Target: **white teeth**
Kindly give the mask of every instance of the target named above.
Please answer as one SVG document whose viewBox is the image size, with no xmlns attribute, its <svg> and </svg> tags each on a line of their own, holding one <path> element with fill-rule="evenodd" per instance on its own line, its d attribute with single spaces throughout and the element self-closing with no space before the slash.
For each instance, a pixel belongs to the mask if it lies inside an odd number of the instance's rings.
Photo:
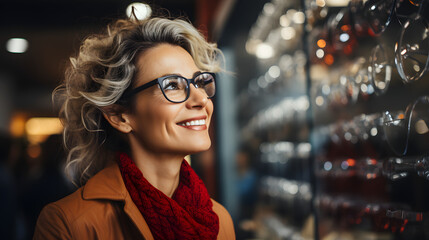
<svg viewBox="0 0 429 240">
<path fill-rule="evenodd" d="M 183 123 L 179 123 L 179 125 L 184 126 L 194 126 L 205 125 L 206 123 L 207 122 L 203 119 L 201 120 L 195 120 L 188 122 Z"/>
</svg>

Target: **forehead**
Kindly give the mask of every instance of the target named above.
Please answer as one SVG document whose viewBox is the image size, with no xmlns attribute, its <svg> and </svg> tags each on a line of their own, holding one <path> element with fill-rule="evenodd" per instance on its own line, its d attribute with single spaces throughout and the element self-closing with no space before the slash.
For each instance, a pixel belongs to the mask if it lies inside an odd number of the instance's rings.
<svg viewBox="0 0 429 240">
<path fill-rule="evenodd" d="M 191 55 L 182 47 L 169 44 L 160 44 L 143 52 L 137 56 L 136 61 L 137 72 L 135 84 L 140 85 L 162 76 L 170 74 L 176 74 L 181 75 L 185 77 L 191 78 L 195 72 L 199 70 L 194 61 Z"/>
</svg>

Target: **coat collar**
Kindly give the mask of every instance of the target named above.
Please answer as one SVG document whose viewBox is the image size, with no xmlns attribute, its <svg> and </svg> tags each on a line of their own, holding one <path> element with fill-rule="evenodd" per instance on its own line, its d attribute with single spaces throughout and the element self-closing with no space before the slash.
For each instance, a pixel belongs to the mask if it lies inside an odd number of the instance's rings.
<svg viewBox="0 0 429 240">
<path fill-rule="evenodd" d="M 127 190 L 122 178 L 119 167 L 116 162 L 112 162 L 105 168 L 88 180 L 88 181 L 83 188 L 83 193 L 82 197 L 86 200 L 105 200 L 120 201 L 124 202 L 124 210 L 125 212 L 135 224 L 142 234 L 146 240 L 153 240 L 153 237 L 148 226 L 139 210 L 132 200 Z"/>
</svg>

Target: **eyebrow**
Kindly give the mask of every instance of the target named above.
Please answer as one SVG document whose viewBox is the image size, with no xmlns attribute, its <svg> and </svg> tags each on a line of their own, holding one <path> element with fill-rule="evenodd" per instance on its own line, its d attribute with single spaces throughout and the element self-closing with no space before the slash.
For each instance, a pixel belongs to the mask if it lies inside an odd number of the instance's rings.
<svg viewBox="0 0 429 240">
<path fill-rule="evenodd" d="M 183 75 L 178 73 L 169 73 L 165 74 L 157 78 L 157 79 L 162 77 L 169 76 L 179 76 L 183 77 Z M 197 75 L 202 73 L 202 71 L 197 71 L 193 73 L 192 78 L 195 78 Z"/>
</svg>

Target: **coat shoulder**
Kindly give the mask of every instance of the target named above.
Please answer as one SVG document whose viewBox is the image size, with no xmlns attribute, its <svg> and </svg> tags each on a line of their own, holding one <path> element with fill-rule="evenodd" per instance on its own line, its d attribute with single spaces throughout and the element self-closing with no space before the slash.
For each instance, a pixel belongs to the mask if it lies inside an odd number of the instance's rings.
<svg viewBox="0 0 429 240">
<path fill-rule="evenodd" d="M 235 234 L 234 225 L 231 216 L 224 206 L 212 199 L 211 198 L 213 205 L 213 211 L 218 215 L 219 219 L 219 230 L 218 239 L 233 240 L 235 240 Z"/>
<path fill-rule="evenodd" d="M 108 229 L 105 225 L 109 225 L 109 219 L 118 218 L 117 214 L 116 205 L 112 201 L 92 200 L 87 200 L 82 197 L 82 188 L 78 189 L 78 190 L 62 199 L 47 205 L 42 209 L 36 224 L 34 239 L 77 239 L 84 232 L 88 233 L 91 235 L 100 235 L 98 229 Z"/>
</svg>

